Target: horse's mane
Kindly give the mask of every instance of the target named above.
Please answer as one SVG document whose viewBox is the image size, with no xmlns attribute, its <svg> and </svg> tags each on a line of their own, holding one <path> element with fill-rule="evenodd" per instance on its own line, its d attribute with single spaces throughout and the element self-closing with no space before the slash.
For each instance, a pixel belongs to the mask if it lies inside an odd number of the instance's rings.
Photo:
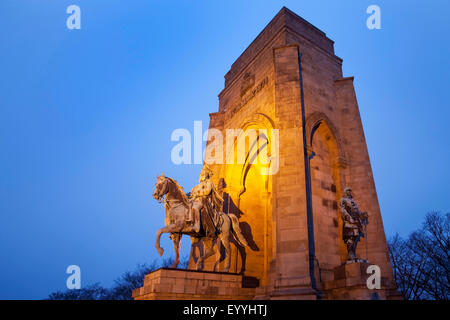
<svg viewBox="0 0 450 320">
<path fill-rule="evenodd" d="M 177 181 L 169 177 L 165 177 L 174 184 L 178 192 L 181 196 L 182 198 L 181 200 L 187 205 L 189 205 L 189 201 L 187 196 L 184 191 L 183 187 L 179 185 Z"/>
</svg>

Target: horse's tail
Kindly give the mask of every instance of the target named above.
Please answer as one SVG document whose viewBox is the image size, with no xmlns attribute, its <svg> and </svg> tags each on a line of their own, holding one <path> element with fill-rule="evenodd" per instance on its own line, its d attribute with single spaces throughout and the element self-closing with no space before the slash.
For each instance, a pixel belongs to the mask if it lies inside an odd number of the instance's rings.
<svg viewBox="0 0 450 320">
<path fill-rule="evenodd" d="M 228 214 L 231 220 L 231 228 L 230 228 L 235 238 L 239 243 L 240 245 L 244 247 L 248 246 L 248 244 L 241 231 L 239 225 L 239 221 L 237 217 L 233 214 Z"/>
</svg>

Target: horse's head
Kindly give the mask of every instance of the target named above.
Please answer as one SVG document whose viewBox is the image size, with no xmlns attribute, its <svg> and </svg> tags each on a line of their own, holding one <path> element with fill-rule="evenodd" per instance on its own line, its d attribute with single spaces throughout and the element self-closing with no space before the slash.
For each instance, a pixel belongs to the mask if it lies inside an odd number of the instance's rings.
<svg viewBox="0 0 450 320">
<path fill-rule="evenodd" d="M 164 173 L 163 172 L 161 176 L 157 176 L 157 180 L 155 184 L 155 189 L 153 193 L 153 198 L 159 201 L 161 200 L 163 196 L 169 192 L 169 188 L 168 181 L 169 181 L 164 175 Z"/>
</svg>

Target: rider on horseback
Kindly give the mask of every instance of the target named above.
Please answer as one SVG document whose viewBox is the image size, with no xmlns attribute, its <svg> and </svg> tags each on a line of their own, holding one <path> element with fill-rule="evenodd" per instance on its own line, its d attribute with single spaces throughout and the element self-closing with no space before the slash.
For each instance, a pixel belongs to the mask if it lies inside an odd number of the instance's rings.
<svg viewBox="0 0 450 320">
<path fill-rule="evenodd" d="M 230 268 L 230 257 L 231 253 L 230 240 L 231 236 L 238 244 L 244 247 L 248 245 L 247 241 L 241 232 L 238 218 L 232 213 L 226 214 L 222 212 L 221 208 L 223 201 L 210 178 L 212 174 L 211 170 L 205 165 L 200 176 L 200 183 L 191 191 L 191 200 L 189 200 L 183 189 L 174 179 L 163 176 L 157 176 L 157 180 L 153 196 L 158 202 L 164 202 L 166 216 L 165 219 L 165 226 L 158 230 L 155 245 L 158 252 L 162 257 L 164 250 L 160 245 L 160 239 L 162 234 L 169 233 L 174 244 L 175 256 L 175 260 L 172 267 L 176 268 L 179 262 L 180 241 L 183 234 L 189 235 L 193 244 L 202 241 L 204 247 L 197 260 L 196 265 L 196 270 L 203 270 L 203 262 L 216 253 L 216 247 L 223 247 L 225 250 L 225 264 L 223 271 L 228 272 Z M 218 267 L 221 259 L 217 259 L 214 266 L 213 270 L 218 272 Z M 195 250 L 191 245 L 191 257 Z M 189 218 L 191 222 L 189 225 L 186 221 Z"/>
<path fill-rule="evenodd" d="M 200 224 L 201 222 L 207 236 L 213 236 L 218 233 L 219 217 L 219 213 L 222 209 L 223 199 L 217 191 L 213 183 L 210 179 L 213 174 L 207 164 L 205 164 L 200 174 L 199 183 L 191 191 L 190 196 L 191 202 L 186 221 L 189 224 L 193 224 L 193 232 L 200 233 Z"/>
</svg>

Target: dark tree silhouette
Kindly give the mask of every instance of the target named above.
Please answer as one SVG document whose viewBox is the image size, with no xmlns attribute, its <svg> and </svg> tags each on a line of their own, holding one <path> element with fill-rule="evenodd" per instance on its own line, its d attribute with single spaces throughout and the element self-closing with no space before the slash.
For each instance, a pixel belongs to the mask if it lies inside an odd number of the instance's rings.
<svg viewBox="0 0 450 320">
<path fill-rule="evenodd" d="M 107 290 L 98 284 L 100 283 L 96 283 L 81 289 L 68 290 L 63 292 L 59 291 L 49 294 L 48 300 L 102 300 L 107 294 Z"/>
<path fill-rule="evenodd" d="M 450 296 L 450 241 L 449 237 L 450 231 L 450 213 L 444 215 L 437 212 L 431 212 L 426 215 L 422 228 L 410 234 L 407 240 L 403 239 L 397 234 L 389 240 L 389 252 L 393 268 L 395 281 L 399 290 L 403 295 L 405 299 L 412 300 L 434 299 L 437 300 L 449 300 Z"/>
<path fill-rule="evenodd" d="M 76 289 L 63 291 L 58 291 L 51 293 L 47 299 L 50 300 L 132 300 L 131 294 L 133 289 L 143 286 L 143 283 L 145 275 L 161 267 L 169 267 L 173 262 L 173 258 L 168 258 L 163 260 L 160 264 L 155 262 L 148 264 L 138 264 L 135 270 L 123 273 L 119 278 L 114 281 L 114 285 L 110 288 L 104 288 L 98 283 L 93 284 L 80 289 Z M 179 266 L 181 268 L 187 268 L 188 263 L 188 259 L 182 259 Z"/>
</svg>

